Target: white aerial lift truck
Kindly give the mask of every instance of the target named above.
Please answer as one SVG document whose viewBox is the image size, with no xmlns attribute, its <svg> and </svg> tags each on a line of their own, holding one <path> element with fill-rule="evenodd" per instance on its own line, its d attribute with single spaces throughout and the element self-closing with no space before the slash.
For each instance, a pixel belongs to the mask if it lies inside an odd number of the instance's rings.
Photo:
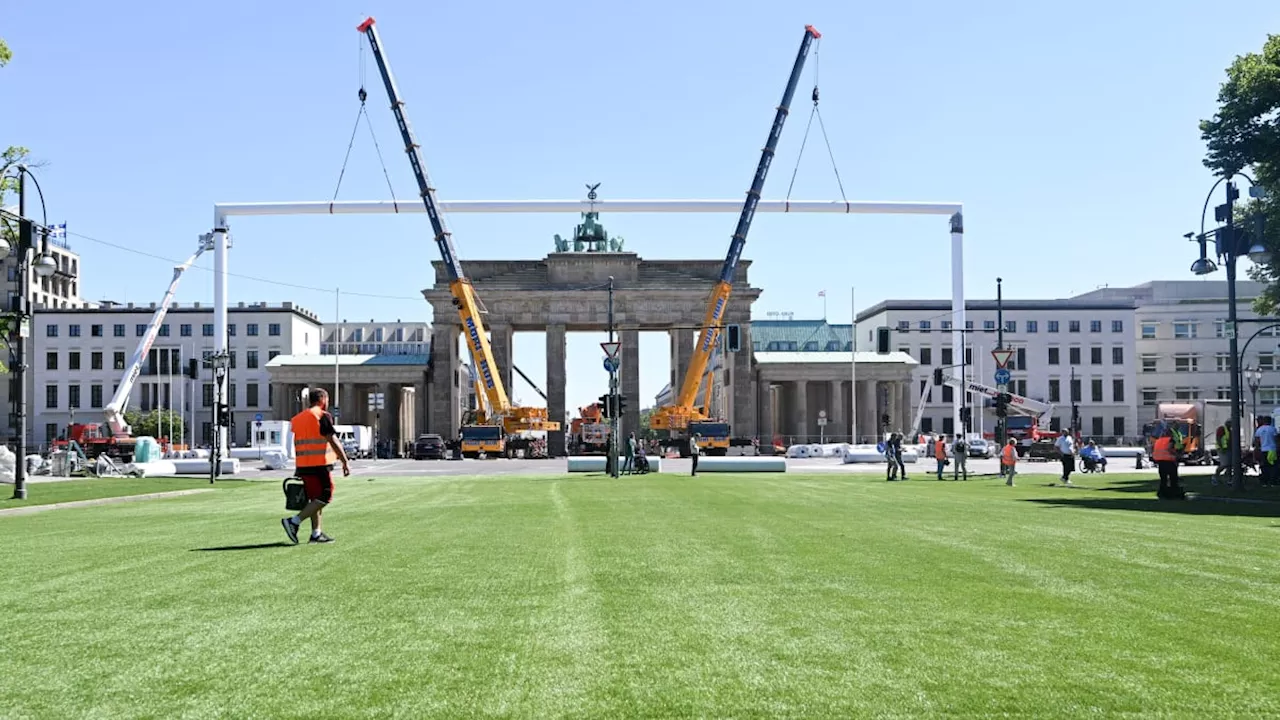
<svg viewBox="0 0 1280 720">
<path fill-rule="evenodd" d="M 1006 436 L 1017 440 L 1019 456 L 1025 455 L 1032 444 L 1038 440 L 1054 438 L 1057 434 L 1049 428 L 1056 405 L 1005 391 L 1005 405 L 1010 414 L 1006 419 Z M 941 382 L 936 382 L 942 373 L 935 373 L 935 384 L 949 386 L 974 396 L 998 399 L 1002 393 L 998 388 L 971 381 L 963 381 L 949 376 L 941 377 Z M 926 384 L 919 401 L 910 437 L 918 437 L 926 399 L 931 387 Z"/>
</svg>

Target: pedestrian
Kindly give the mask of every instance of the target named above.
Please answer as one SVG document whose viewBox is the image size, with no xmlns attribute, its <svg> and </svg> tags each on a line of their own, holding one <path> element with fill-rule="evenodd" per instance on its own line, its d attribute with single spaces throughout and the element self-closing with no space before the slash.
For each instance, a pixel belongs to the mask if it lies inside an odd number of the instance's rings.
<svg viewBox="0 0 1280 720">
<path fill-rule="evenodd" d="M 902 445 L 904 437 L 901 433 L 893 433 L 891 440 L 893 444 L 894 456 L 902 481 L 908 480 L 903 457 Z"/>
<path fill-rule="evenodd" d="M 1261 485 L 1266 486 L 1278 485 L 1277 470 L 1277 430 L 1274 424 L 1274 419 L 1270 417 L 1265 417 L 1261 419 L 1262 423 L 1255 432 L 1255 436 L 1259 442 L 1261 454 Z"/>
<path fill-rule="evenodd" d="M 1071 485 L 1070 475 L 1075 469 L 1075 452 L 1076 450 L 1074 440 L 1070 432 L 1063 432 L 1056 440 L 1054 444 L 1061 457 L 1062 471 L 1062 484 L 1067 486 Z"/>
<path fill-rule="evenodd" d="M 1017 440 L 1011 437 L 1001 452 L 1001 473 L 1006 479 L 1006 486 L 1014 486 L 1014 478 L 1016 474 L 1016 466 L 1018 458 L 1017 451 Z"/>
<path fill-rule="evenodd" d="M 635 463 L 636 447 L 637 442 L 634 433 L 630 433 L 627 441 L 627 445 L 625 449 L 625 456 L 622 468 L 622 473 L 629 474 L 633 472 Z"/>
<path fill-rule="evenodd" d="M 1152 457 L 1157 466 L 1159 475 L 1159 487 L 1156 495 L 1162 499 L 1185 499 L 1186 494 L 1180 485 L 1178 475 L 1178 456 L 1182 450 L 1181 437 L 1177 430 L 1166 428 L 1153 444 Z"/>
<path fill-rule="evenodd" d="M 945 434 L 939 434 L 934 443 L 933 453 L 937 464 L 937 476 L 940 481 L 943 479 L 943 475 L 947 462 L 947 453 L 946 438 Z"/>
<path fill-rule="evenodd" d="M 340 461 L 344 476 L 350 476 L 349 462 L 342 445 L 337 438 L 332 417 L 327 411 L 329 397 L 327 391 L 316 387 L 309 392 L 310 406 L 291 419 L 296 466 L 295 475 L 303 481 L 308 504 L 299 514 L 281 520 L 285 533 L 295 545 L 298 541 L 298 532 L 303 520 L 310 519 L 312 530 L 309 543 L 328 543 L 334 540 L 322 531 L 322 512 L 332 500 L 333 490 L 332 469 L 335 462 Z"/>
<path fill-rule="evenodd" d="M 957 435 L 954 442 L 952 452 L 956 464 L 954 470 L 953 477 L 967 481 L 967 463 L 968 447 L 963 437 Z"/>
<path fill-rule="evenodd" d="M 1232 479 L 1231 466 L 1231 452 L 1232 432 L 1231 420 L 1227 419 L 1225 423 L 1217 428 L 1216 433 L 1217 465 L 1211 480 L 1211 484 L 1216 486 L 1221 475 L 1225 472 L 1227 476 L 1227 482 L 1230 483 Z"/>
<path fill-rule="evenodd" d="M 699 442 L 701 435 L 695 433 L 689 442 L 689 453 L 692 464 L 691 476 L 696 476 L 697 474 L 698 463 L 700 452 Z"/>
<path fill-rule="evenodd" d="M 897 476 L 897 462 L 894 454 L 894 450 L 892 440 L 891 436 L 878 444 L 883 453 L 886 461 L 886 481 L 895 481 Z"/>
</svg>

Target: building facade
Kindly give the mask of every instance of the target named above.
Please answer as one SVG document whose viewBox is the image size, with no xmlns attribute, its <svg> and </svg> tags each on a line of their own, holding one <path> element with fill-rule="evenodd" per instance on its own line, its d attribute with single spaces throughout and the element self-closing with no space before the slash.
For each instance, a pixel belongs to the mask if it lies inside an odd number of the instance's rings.
<svg viewBox="0 0 1280 720">
<path fill-rule="evenodd" d="M 91 308 L 44 309 L 35 312 L 28 349 L 28 362 L 34 390 L 29 396 L 29 438 L 37 446 L 58 437 L 73 422 L 104 422 L 102 410 L 112 399 L 156 309 L 155 304 L 144 306 L 104 304 Z M 231 443 L 248 444 L 255 418 L 279 419 L 267 364 L 279 355 L 319 355 L 323 328 L 315 314 L 288 302 L 278 305 L 241 303 L 228 309 L 230 363 L 227 401 L 232 411 Z M 183 375 L 191 360 L 211 356 L 215 343 L 212 307 L 197 304 L 171 306 L 125 407 L 145 412 L 157 409 L 180 410 L 187 422 L 186 440 L 197 445 L 205 445 L 211 432 L 214 386 L 210 368 L 200 367 L 196 381 Z"/>
</svg>

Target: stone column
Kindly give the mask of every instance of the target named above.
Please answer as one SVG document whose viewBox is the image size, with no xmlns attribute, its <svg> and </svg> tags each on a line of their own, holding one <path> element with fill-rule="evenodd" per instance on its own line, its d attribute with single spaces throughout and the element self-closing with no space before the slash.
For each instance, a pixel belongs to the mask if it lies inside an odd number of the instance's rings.
<svg viewBox="0 0 1280 720">
<path fill-rule="evenodd" d="M 740 324 L 740 351 L 730 354 L 731 362 L 725 364 L 731 368 L 730 384 L 732 401 L 731 432 L 736 437 L 748 438 L 757 436 L 757 417 L 756 400 L 757 394 L 754 388 L 752 365 L 752 345 L 750 324 Z"/>
<path fill-rule="evenodd" d="M 566 329 L 564 325 L 548 325 L 546 329 L 546 364 L 548 407 L 548 419 L 560 423 L 562 429 L 548 433 L 547 444 L 549 457 L 561 457 L 565 455 L 566 393 L 565 387 L 566 379 Z"/>
<path fill-rule="evenodd" d="M 792 382 L 793 403 L 792 408 L 792 416 L 793 432 L 796 437 L 794 443 L 803 443 L 808 442 L 809 430 L 808 424 L 809 420 L 809 415 L 807 398 L 808 384 L 806 380 L 797 380 Z"/>
<path fill-rule="evenodd" d="M 281 420 L 290 419 L 292 416 L 287 413 L 288 408 L 286 403 L 285 384 L 278 382 L 271 382 L 270 385 L 268 401 L 269 409 L 269 416 L 274 419 Z M 190 398 L 192 409 L 200 410 L 199 398 Z"/>
<path fill-rule="evenodd" d="M 428 390 L 428 419 L 427 431 L 439 434 L 448 439 L 456 438 L 460 422 L 458 409 L 459 397 L 457 382 L 457 371 L 459 366 L 458 343 L 461 332 L 461 326 L 436 324 L 433 329 L 431 347 L 432 372 Z"/>
<path fill-rule="evenodd" d="M 879 440 L 879 422 L 877 410 L 878 406 L 877 387 L 875 381 L 867 380 L 859 380 L 856 400 L 858 405 L 856 409 L 858 421 L 858 430 L 859 438 L 869 439 L 874 442 Z"/>
<path fill-rule="evenodd" d="M 769 381 L 761 379 L 756 382 L 757 388 L 760 425 L 758 431 L 761 446 L 766 447 L 770 446 L 774 434 L 772 385 Z"/>
<path fill-rule="evenodd" d="M 903 423 L 904 427 L 904 431 L 910 431 L 914 420 L 915 411 L 912 400 L 911 381 L 905 381 L 897 383 L 900 401 L 900 405 L 904 418 Z"/>
<path fill-rule="evenodd" d="M 378 420 L 379 427 L 378 439 L 383 440 L 394 439 L 398 433 L 398 425 L 396 421 L 398 410 L 398 393 L 394 384 L 390 383 L 380 383 L 375 386 L 375 391 L 383 394 L 383 408 L 379 411 Z"/>
<path fill-rule="evenodd" d="M 843 440 L 842 436 L 847 430 L 847 425 L 844 419 L 844 412 L 843 381 L 836 380 L 829 382 L 828 390 L 829 396 L 827 411 L 828 415 L 827 433 L 831 435 L 834 442 Z"/>
<path fill-rule="evenodd" d="M 669 332 L 671 351 L 671 374 L 672 400 L 673 404 L 678 397 L 693 354 L 693 344 L 695 340 L 695 332 L 690 329 L 676 329 Z"/>
<path fill-rule="evenodd" d="M 399 431 L 398 435 L 399 449 L 402 451 L 417 438 L 417 405 L 416 401 L 417 393 L 414 385 L 400 386 L 398 392 L 398 423 Z"/>
<path fill-rule="evenodd" d="M 490 328 L 490 343 L 497 371 L 509 398 L 514 398 L 513 374 L 512 370 L 513 358 L 513 328 L 509 325 L 499 324 Z"/>
<path fill-rule="evenodd" d="M 620 392 L 626 399 L 626 408 L 620 421 L 620 438 L 627 438 L 630 433 L 640 433 L 640 409 L 642 404 L 646 404 L 640 396 L 639 330 L 622 330 L 617 334 L 620 344 L 621 365 L 619 369 Z"/>
</svg>

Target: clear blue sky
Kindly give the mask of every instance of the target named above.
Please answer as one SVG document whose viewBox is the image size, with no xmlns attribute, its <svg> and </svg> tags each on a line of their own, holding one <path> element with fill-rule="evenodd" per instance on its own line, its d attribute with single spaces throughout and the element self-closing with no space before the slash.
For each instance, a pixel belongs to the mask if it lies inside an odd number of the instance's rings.
<svg viewBox="0 0 1280 720">
<path fill-rule="evenodd" d="M 0 125 L 0 144 L 25 144 L 49 165 L 39 171 L 53 221 L 66 221 L 70 231 L 176 260 L 190 253 L 218 201 L 321 200 L 331 197 L 358 105 L 360 20 L 374 14 L 442 199 L 578 198 L 585 182 L 601 182 L 605 198 L 741 198 L 747 187 L 805 23 L 819 27 L 822 107 L 847 193 L 853 199 L 962 201 L 966 208 L 968 295 L 991 296 L 998 273 L 1012 297 L 1058 297 L 1102 286 L 1186 277 L 1195 252 L 1180 236 L 1195 227 L 1212 178 L 1203 167 L 1197 121 L 1212 114 L 1224 69 L 1236 54 L 1260 49 L 1267 29 L 1280 27 L 1280 3 L 1244 0 L 1221 12 L 1191 0 L 1145 3 L 1086 0 L 1056 3 L 925 0 L 897 3 L 798 2 L 476 3 L 230 1 L 215 3 L 75 3 L 10 3 L 1 32 L 16 55 L 0 78 L 9 109 Z M 746 245 L 754 284 L 766 290 L 755 308 L 820 316 L 819 288 L 828 290 L 831 321 L 849 322 L 849 288 L 856 285 L 860 307 L 892 297 L 950 297 L 946 221 L 942 218 L 760 215 Z M 233 226 L 232 272 L 314 287 L 342 287 L 344 319 L 430 320 L 419 293 L 437 256 L 424 215 L 405 216 L 238 219 Z M 602 218 L 609 230 L 647 258 L 723 258 L 735 219 L 730 215 L 622 215 Z M 459 215 L 449 218 L 462 258 L 541 258 L 578 220 L 572 215 Z M 159 300 L 172 265 L 71 235 L 84 260 L 84 293 L 88 299 Z M 397 196 L 412 200 L 413 182 L 371 62 L 369 108 Z M 584 404 L 603 390 L 597 335 L 571 335 L 569 406 Z M 343 185 L 342 199 L 381 199 L 389 194 L 367 133 L 361 130 Z M 813 59 L 766 188 L 766 198 L 784 197 L 808 114 Z M 231 278 L 234 300 L 295 301 L 333 319 L 334 294 Z M 806 151 L 793 198 L 839 199 L 831 168 L 816 137 Z M 644 335 L 642 389 L 647 404 L 668 378 L 666 336 Z M 516 362 L 537 380 L 545 376 L 541 334 L 516 336 Z M 179 292 L 181 302 L 212 300 L 212 273 L 192 272 Z M 528 403 L 539 399 L 517 380 L 516 397 Z M 347 290 L 397 298 L 356 297 Z"/>
</svg>

